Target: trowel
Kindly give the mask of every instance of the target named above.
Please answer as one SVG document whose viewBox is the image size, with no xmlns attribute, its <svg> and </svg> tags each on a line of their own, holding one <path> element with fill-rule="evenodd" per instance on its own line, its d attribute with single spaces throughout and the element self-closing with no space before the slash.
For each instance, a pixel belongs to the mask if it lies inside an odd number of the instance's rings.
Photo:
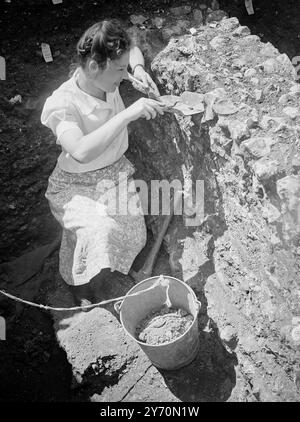
<svg viewBox="0 0 300 422">
<path fill-rule="evenodd" d="M 173 112 L 171 113 L 176 113 L 183 116 L 189 116 L 205 112 L 204 111 L 204 106 L 202 101 L 201 94 L 190 92 L 188 97 L 186 96 L 187 92 L 186 90 L 181 96 L 169 95 L 160 96 L 160 101 L 162 101 L 165 105 L 164 111 Z M 194 99 L 190 102 L 190 96 L 194 94 L 198 97 L 196 102 Z"/>
</svg>

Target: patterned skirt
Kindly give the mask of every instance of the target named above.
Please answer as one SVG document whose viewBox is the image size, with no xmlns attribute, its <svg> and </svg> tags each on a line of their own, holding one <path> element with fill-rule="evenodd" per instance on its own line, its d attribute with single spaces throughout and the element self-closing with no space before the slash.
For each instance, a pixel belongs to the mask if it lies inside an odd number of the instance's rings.
<svg viewBox="0 0 300 422">
<path fill-rule="evenodd" d="M 70 285 L 81 285 L 87 283 L 104 268 L 110 268 L 112 272 L 116 270 L 127 275 L 134 260 L 146 243 L 146 227 L 141 205 L 132 176 L 135 170 L 133 166 L 123 155 L 116 163 L 102 169 L 83 173 L 70 173 L 63 170 L 57 165 L 50 177 L 48 187 L 45 195 L 49 202 L 51 211 L 63 229 L 59 258 L 59 271 L 65 282 Z"/>
</svg>

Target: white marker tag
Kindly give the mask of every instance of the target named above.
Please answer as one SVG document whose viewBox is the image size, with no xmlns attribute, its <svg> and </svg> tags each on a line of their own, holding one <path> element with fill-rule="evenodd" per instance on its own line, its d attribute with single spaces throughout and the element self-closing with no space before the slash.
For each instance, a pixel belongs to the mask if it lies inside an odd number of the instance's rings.
<svg viewBox="0 0 300 422">
<path fill-rule="evenodd" d="M 59 4 L 63 2 L 63 0 L 52 0 L 52 2 L 55 6 L 55 4 Z"/>
<path fill-rule="evenodd" d="M 245 0 L 245 6 L 249 15 L 250 15 L 254 14 L 254 10 L 252 0 Z"/>
<path fill-rule="evenodd" d="M 0 316 L 0 340 L 6 340 L 6 323 L 4 317 Z"/>
<path fill-rule="evenodd" d="M 52 54 L 51 51 L 49 44 L 45 43 L 41 43 L 41 47 L 43 56 L 45 61 L 48 62 L 52 62 L 53 60 Z"/>
<path fill-rule="evenodd" d="M 0 80 L 6 80 L 6 65 L 5 58 L 1 56 L 0 57 Z"/>
</svg>

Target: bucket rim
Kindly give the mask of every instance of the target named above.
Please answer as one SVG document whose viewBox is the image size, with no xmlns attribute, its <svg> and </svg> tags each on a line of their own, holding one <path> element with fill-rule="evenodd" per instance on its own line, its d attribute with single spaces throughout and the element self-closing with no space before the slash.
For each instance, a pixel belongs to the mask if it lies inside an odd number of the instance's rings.
<svg viewBox="0 0 300 422">
<path fill-rule="evenodd" d="M 193 321 L 189 328 L 182 334 L 178 337 L 171 341 L 158 344 L 154 345 L 145 343 L 146 342 L 142 342 L 135 337 L 130 333 L 129 332 L 124 325 L 122 315 L 122 307 L 121 305 L 120 316 L 120 320 L 123 328 L 129 336 L 139 344 L 143 346 L 144 347 L 160 347 L 164 346 L 169 345 L 176 342 L 177 341 L 187 334 L 192 328 L 194 324 L 197 319 L 199 313 L 200 307 L 199 308 L 196 315 L 194 316 L 193 317 Z M 194 297 L 195 301 L 201 306 L 201 303 L 197 298 L 194 291 L 187 284 L 180 280 L 175 277 L 169 276 L 164 276 L 167 278 L 171 278 L 177 281 L 178 281 L 186 287 L 191 293 Z M 148 281 L 155 278 L 159 278 L 161 276 L 154 276 L 147 278 L 138 283 L 129 290 L 125 296 L 122 302 L 122 305 L 128 295 L 138 286 L 142 284 L 146 281 Z"/>
<path fill-rule="evenodd" d="M 145 282 L 153 279 L 157 279 L 161 276 L 163 276 L 163 277 L 175 280 L 178 282 L 179 282 L 187 288 L 194 297 L 196 301 L 197 301 L 200 303 L 195 294 L 195 293 L 191 287 L 183 281 L 175 277 L 167 275 L 159 274 L 161 275 L 153 276 L 149 277 L 139 282 L 132 287 L 126 294 L 123 300 L 123 301 L 131 294 L 134 289 Z"/>
</svg>

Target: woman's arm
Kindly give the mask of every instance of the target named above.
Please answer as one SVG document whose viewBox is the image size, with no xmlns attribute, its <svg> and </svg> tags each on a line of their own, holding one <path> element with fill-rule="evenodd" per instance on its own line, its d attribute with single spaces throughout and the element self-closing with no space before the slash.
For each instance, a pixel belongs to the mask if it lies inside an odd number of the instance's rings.
<svg viewBox="0 0 300 422">
<path fill-rule="evenodd" d="M 157 112 L 163 115 L 163 112 L 159 102 L 146 98 L 141 98 L 127 108 L 116 115 L 94 131 L 84 136 L 77 134 L 77 137 L 72 130 L 64 132 L 60 139 L 61 146 L 76 160 L 82 163 L 87 163 L 93 160 L 102 154 L 113 141 L 118 134 L 132 121 L 136 120 L 140 117 L 144 117 L 148 120 L 156 117 Z"/>
<path fill-rule="evenodd" d="M 150 76 L 145 70 L 144 66 L 145 64 L 143 55 L 141 51 L 138 46 L 134 46 L 130 49 L 129 60 L 129 64 L 132 70 L 134 76 L 138 79 L 143 82 L 143 84 L 150 88 L 153 93 L 158 97 L 160 96 L 159 90 L 158 89 L 156 85 Z"/>
<path fill-rule="evenodd" d="M 138 46 L 132 46 L 129 53 L 129 64 L 133 72 L 134 72 L 136 67 L 143 67 L 143 69 L 145 64 L 144 62 L 144 58 L 142 53 Z"/>
</svg>

